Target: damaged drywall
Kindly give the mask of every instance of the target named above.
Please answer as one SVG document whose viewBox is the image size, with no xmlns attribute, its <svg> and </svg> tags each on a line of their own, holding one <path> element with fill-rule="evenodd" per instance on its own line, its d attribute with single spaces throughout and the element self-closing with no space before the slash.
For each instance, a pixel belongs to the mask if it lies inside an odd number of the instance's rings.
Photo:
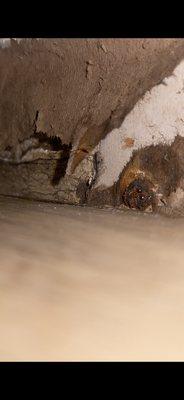
<svg viewBox="0 0 184 400">
<path fill-rule="evenodd" d="M 183 154 L 184 150 L 184 60 L 184 39 L 135 39 L 79 40 L 57 39 L 23 40 L 17 43 L 11 40 L 11 46 L 5 46 L 0 54 L 2 61 L 0 68 L 1 83 L 0 118 L 0 194 L 19 197 L 73 204 L 85 204 L 99 206 L 127 207 L 144 211 L 177 210 L 182 208 L 184 184 Z M 8 60 L 9 66 L 6 72 L 4 66 Z M 16 82 L 12 88 L 13 78 Z M 9 60 L 14 60 L 11 66 Z"/>
<path fill-rule="evenodd" d="M 180 142 L 180 153 L 183 148 L 184 126 L 184 62 L 182 61 L 175 69 L 170 77 L 166 78 L 161 82 L 145 94 L 143 98 L 139 100 L 131 112 L 127 115 L 120 128 L 111 131 L 100 143 L 93 152 L 97 152 L 101 162 L 101 166 L 93 189 L 93 193 L 90 196 L 93 203 L 97 202 L 97 193 L 102 191 L 105 203 L 109 198 L 110 188 L 123 177 L 126 183 L 126 186 L 137 180 L 139 176 L 152 176 L 151 180 L 159 187 L 160 192 L 159 197 L 167 198 L 169 206 L 176 206 L 178 192 L 181 200 L 181 188 L 183 184 L 184 171 L 181 154 L 178 153 L 179 149 L 176 143 Z M 141 160 L 142 154 L 147 161 L 146 167 Z M 131 177 L 128 183 L 126 182 L 127 170 Z M 164 193 L 163 185 L 169 186 L 168 192 Z M 174 188 L 171 182 L 173 172 L 174 174 Z M 172 149 L 174 155 L 170 157 L 169 153 Z M 163 158 L 167 164 L 163 164 Z M 167 203 L 164 200 L 162 205 Z"/>
<path fill-rule="evenodd" d="M 0 194 L 17 197 L 39 200 L 51 201 L 70 204 L 85 204 L 87 193 L 94 178 L 96 173 L 94 161 L 95 157 L 91 155 L 84 159 L 80 165 L 76 168 L 75 173 L 71 176 L 66 174 L 66 170 L 71 150 L 71 145 L 62 144 L 60 138 L 56 137 L 49 138 L 44 134 L 34 134 L 31 138 L 24 141 L 13 148 L 8 148 L 4 151 L 0 153 Z"/>
<path fill-rule="evenodd" d="M 96 187 L 101 185 L 110 186 L 117 181 L 122 170 L 130 159 L 134 151 L 146 146 L 162 144 L 166 144 L 170 145 L 174 140 L 177 135 L 184 136 L 184 61 L 182 61 L 175 69 L 170 77 L 166 78 L 161 82 L 145 94 L 143 98 L 139 100 L 131 112 L 127 115 L 120 128 L 112 130 L 107 136 L 99 145 L 95 150 L 100 152 L 101 157 L 103 161 L 103 166 L 102 171 L 98 178 L 98 182 L 96 183 Z"/>
<path fill-rule="evenodd" d="M 72 143 L 74 159 L 73 168 L 85 157 L 85 153 L 90 152 L 109 131 L 120 126 L 124 118 L 144 93 L 165 77 L 170 75 L 175 67 L 184 56 L 184 39 L 44 39 L 23 39 L 19 41 L 11 39 L 11 45 L 0 50 L 0 149 L 5 149 L 8 145 L 13 146 L 31 136 L 34 131 L 35 116 L 39 111 L 39 129 L 49 136 L 58 135 L 65 144 Z"/>
</svg>

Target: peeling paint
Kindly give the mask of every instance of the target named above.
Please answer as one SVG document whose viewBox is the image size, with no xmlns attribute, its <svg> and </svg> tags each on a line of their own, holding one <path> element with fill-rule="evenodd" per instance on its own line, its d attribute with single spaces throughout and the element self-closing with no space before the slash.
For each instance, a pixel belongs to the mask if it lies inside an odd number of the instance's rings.
<svg viewBox="0 0 184 400">
<path fill-rule="evenodd" d="M 99 152 L 102 160 L 102 168 L 96 184 L 96 188 L 102 185 L 108 187 L 112 185 L 117 181 L 122 170 L 130 159 L 134 150 L 147 146 L 161 144 L 166 144 L 170 145 L 178 134 L 184 137 L 184 61 L 182 61 L 175 69 L 172 75 L 164 80 L 147 92 L 143 98 L 139 100 L 131 112 L 127 115 L 120 128 L 115 129 L 108 134 L 106 138 L 102 140 L 95 150 Z M 126 146 L 126 138 L 131 138 L 131 142 L 132 146 Z"/>
<path fill-rule="evenodd" d="M 18 42 L 18 45 L 22 39 L 23 40 L 24 39 L 14 38 L 3 38 L 1 39 L 0 40 L 0 47 L 2 48 L 6 48 L 11 46 L 11 41 L 12 39 Z"/>
</svg>

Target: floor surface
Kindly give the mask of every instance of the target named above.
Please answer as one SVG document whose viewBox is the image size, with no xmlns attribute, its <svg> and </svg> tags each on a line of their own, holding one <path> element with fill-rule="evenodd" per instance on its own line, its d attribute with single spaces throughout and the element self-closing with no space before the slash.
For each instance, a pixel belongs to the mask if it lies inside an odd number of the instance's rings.
<svg viewBox="0 0 184 400">
<path fill-rule="evenodd" d="M 56 204 L 50 204 L 0 197 L 0 204 L 0 360 L 184 360 L 184 219 L 175 219 L 153 215 L 117 211 L 108 209 L 100 210 L 84 207 L 64 206 Z"/>
</svg>

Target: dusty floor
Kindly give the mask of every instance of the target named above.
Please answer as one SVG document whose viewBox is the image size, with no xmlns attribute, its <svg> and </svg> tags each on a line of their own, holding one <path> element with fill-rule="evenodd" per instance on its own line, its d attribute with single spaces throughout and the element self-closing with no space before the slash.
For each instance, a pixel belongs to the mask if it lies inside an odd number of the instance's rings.
<svg viewBox="0 0 184 400">
<path fill-rule="evenodd" d="M 100 210 L 11 199 L 0 197 L 0 255 L 0 360 L 184 360 L 184 234 L 184 219 L 170 219 L 166 217 L 108 210 Z"/>
</svg>

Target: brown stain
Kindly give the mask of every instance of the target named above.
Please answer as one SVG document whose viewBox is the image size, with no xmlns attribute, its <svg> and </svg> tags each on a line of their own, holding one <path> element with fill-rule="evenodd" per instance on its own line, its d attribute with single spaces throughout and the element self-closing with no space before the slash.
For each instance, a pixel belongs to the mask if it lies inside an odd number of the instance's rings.
<svg viewBox="0 0 184 400">
<path fill-rule="evenodd" d="M 156 184 L 151 173 L 147 169 L 147 171 L 141 168 L 141 163 L 139 157 L 135 157 L 129 164 L 127 168 L 123 172 L 120 177 L 117 187 L 117 201 L 119 205 L 122 203 L 126 206 L 133 209 L 138 209 L 142 211 L 146 211 L 148 209 L 155 210 L 156 204 L 155 194 L 156 190 Z"/>
<path fill-rule="evenodd" d="M 181 158 L 181 149 L 184 149 L 184 139 L 178 136 L 171 146 L 162 144 L 154 146 L 153 145 L 134 151 L 132 157 L 129 162 L 123 170 L 116 185 L 117 189 L 117 206 L 123 203 L 130 208 L 146 210 L 147 206 L 151 206 L 153 211 L 157 209 L 160 205 L 166 206 L 168 198 L 172 192 L 175 192 L 184 173 L 184 161 L 182 164 L 183 156 Z"/>
<path fill-rule="evenodd" d="M 132 181 L 145 178 L 145 175 L 149 180 L 153 180 L 152 174 L 148 171 L 143 168 L 142 169 L 141 160 L 138 154 L 135 153 L 135 154 L 125 168 L 121 174 L 119 180 L 118 184 L 121 192 L 124 192 L 126 188 L 130 185 Z"/>
<path fill-rule="evenodd" d="M 73 159 L 71 165 L 71 169 L 70 171 L 72 174 L 80 163 L 86 156 L 88 154 L 93 150 L 100 140 L 104 138 L 105 137 L 107 128 L 109 123 L 109 119 L 99 126 L 91 126 L 89 127 L 81 138 L 78 145 L 77 149 L 75 150 Z"/>
<path fill-rule="evenodd" d="M 123 147 L 128 148 L 134 147 L 133 146 L 135 142 L 135 140 L 129 137 L 125 137 L 127 138 L 124 138 L 124 143 Z"/>
<path fill-rule="evenodd" d="M 85 149 L 80 149 L 80 148 L 75 151 L 74 156 L 72 163 L 70 172 L 73 174 L 75 171 L 75 170 L 77 167 L 83 160 L 86 156 L 88 153 L 89 155 L 89 151 Z"/>
<path fill-rule="evenodd" d="M 133 209 L 137 209 L 143 211 L 149 211 L 158 212 L 165 215 L 171 216 L 178 215 L 183 216 L 183 201 L 179 206 L 172 202 L 172 196 L 176 197 L 175 192 L 179 189 L 183 190 L 184 164 L 184 138 L 178 135 L 171 145 L 153 145 L 142 148 L 133 152 L 131 159 L 123 169 L 117 182 L 109 188 L 99 187 L 91 190 L 88 197 L 88 204 L 100 206 L 110 205 L 113 207 L 121 208 L 125 206 Z"/>
</svg>

